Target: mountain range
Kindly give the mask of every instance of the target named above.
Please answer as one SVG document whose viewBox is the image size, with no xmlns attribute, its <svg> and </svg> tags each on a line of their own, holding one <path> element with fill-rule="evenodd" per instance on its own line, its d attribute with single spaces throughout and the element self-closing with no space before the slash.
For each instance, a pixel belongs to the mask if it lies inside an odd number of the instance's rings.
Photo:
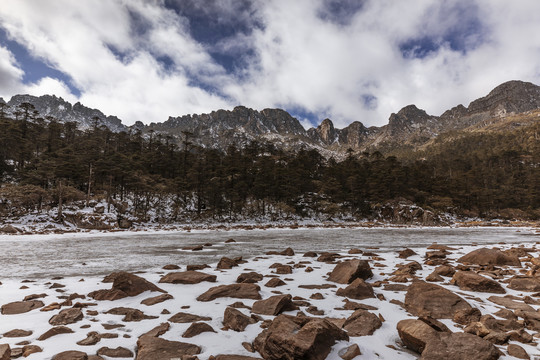
<svg viewBox="0 0 540 360">
<path fill-rule="evenodd" d="M 302 147 L 316 149 L 325 157 L 341 157 L 351 149 L 356 152 L 377 151 L 388 154 L 396 153 L 402 149 L 418 149 L 444 133 L 483 128 L 514 115 L 528 112 L 540 108 L 540 86 L 528 82 L 518 81 L 509 81 L 498 86 L 485 96 L 473 101 L 466 107 L 460 104 L 438 116 L 428 114 L 414 105 L 409 105 L 389 116 L 388 124 L 380 127 L 367 127 L 357 120 L 343 129 L 336 129 L 331 119 L 325 119 L 315 128 L 305 130 L 298 120 L 282 109 L 266 109 L 258 111 L 240 105 L 231 110 L 219 110 L 206 114 L 197 114 L 172 117 L 161 123 L 153 123 L 146 125 L 140 122 L 128 127 L 116 116 L 106 116 L 99 110 L 86 107 L 78 102 L 73 105 L 59 97 L 48 95 L 37 97 L 29 95 L 15 95 L 7 103 L 0 98 L 3 113 L 15 118 L 21 116 L 20 105 L 24 103 L 33 104 L 37 116 L 47 120 L 53 118 L 63 122 L 76 122 L 81 129 L 90 128 L 99 118 L 99 124 L 107 127 L 113 131 L 140 131 L 144 134 L 160 134 L 164 137 L 171 137 L 179 144 L 186 140 L 199 146 L 224 150 L 233 143 L 242 146 L 254 140 L 272 143 L 285 149 L 294 150 Z"/>
</svg>

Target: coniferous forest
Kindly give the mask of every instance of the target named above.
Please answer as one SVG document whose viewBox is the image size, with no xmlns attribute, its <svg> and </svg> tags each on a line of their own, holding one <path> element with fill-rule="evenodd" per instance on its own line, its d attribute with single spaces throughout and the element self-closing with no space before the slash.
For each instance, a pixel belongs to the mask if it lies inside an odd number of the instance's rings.
<svg viewBox="0 0 540 360">
<path fill-rule="evenodd" d="M 231 145 L 225 152 L 196 146 L 196 140 L 187 132 L 179 142 L 152 132 L 144 135 L 139 131 L 116 133 L 101 125 L 96 117 L 93 128 L 81 131 L 74 122 L 63 123 L 51 118 L 44 119 L 34 112 L 30 104 L 21 104 L 16 120 L 3 115 L 0 119 L 0 215 L 6 218 L 58 208 L 58 220 L 62 221 L 62 209 L 71 204 L 87 205 L 96 201 L 106 201 L 110 208 L 129 207 L 120 211 L 139 221 L 173 222 L 188 218 L 227 220 L 265 216 L 275 220 L 290 218 L 330 218 L 368 219 L 380 216 L 395 202 L 417 206 L 434 214 L 446 213 L 462 217 L 536 219 L 540 218 L 540 150 L 537 141 L 527 141 L 530 132 L 471 133 L 451 141 L 441 141 L 425 151 L 387 156 L 378 151 L 358 153 L 351 152 L 342 160 L 326 159 L 314 149 L 304 149 L 294 152 L 286 152 L 269 143 L 252 142 L 241 148 Z"/>
</svg>

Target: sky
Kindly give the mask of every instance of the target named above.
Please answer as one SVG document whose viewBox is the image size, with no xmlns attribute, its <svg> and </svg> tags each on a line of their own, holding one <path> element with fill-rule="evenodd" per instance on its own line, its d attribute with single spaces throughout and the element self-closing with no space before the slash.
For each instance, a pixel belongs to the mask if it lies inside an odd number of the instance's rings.
<svg viewBox="0 0 540 360">
<path fill-rule="evenodd" d="M 3 0 L 0 9 L 0 96 L 7 100 L 15 94 L 56 95 L 118 117 L 126 124 L 161 122 L 172 116 L 207 112 L 243 105 L 256 109 L 281 108 L 291 113 L 307 128 L 318 125 L 323 119 L 330 118 L 339 129 L 357 120 L 368 126 L 386 125 L 390 114 L 411 103 L 435 116 L 459 104 L 467 105 L 505 81 L 522 80 L 540 84 L 540 0 L 524 0 L 196 0 Z"/>
</svg>

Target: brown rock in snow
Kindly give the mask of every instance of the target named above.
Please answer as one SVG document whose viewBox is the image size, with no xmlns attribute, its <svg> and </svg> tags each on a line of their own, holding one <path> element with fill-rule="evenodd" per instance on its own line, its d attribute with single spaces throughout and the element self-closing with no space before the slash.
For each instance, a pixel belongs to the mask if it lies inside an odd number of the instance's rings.
<svg viewBox="0 0 540 360">
<path fill-rule="evenodd" d="M 66 351 L 59 353 L 54 356 L 53 356 L 52 360 L 88 360 L 88 356 L 85 352 L 70 350 L 72 351 Z"/>
<path fill-rule="evenodd" d="M 406 347 L 411 350 L 421 354 L 423 351 L 427 343 L 439 337 L 439 332 L 421 320 L 409 319 L 398 321 L 397 327 L 398 333 L 401 340 Z"/>
<path fill-rule="evenodd" d="M 187 313 L 183 312 L 179 312 L 168 319 L 170 322 L 177 323 L 191 323 L 199 321 L 210 321 L 213 319 L 209 317 L 200 316 Z"/>
<path fill-rule="evenodd" d="M 156 360 L 173 359 L 175 358 L 182 359 L 183 356 L 200 354 L 201 348 L 197 345 L 181 342 L 171 341 L 156 337 L 148 336 L 141 336 L 137 342 L 137 353 L 136 360 Z"/>
<path fill-rule="evenodd" d="M 444 359 L 461 360 L 495 360 L 499 358 L 501 354 L 497 348 L 492 343 L 472 334 L 464 333 L 440 333 L 439 338 L 428 342 L 422 354 L 422 360 L 440 360 Z"/>
<path fill-rule="evenodd" d="M 190 338 L 198 335 L 204 332 L 212 332 L 216 333 L 216 332 L 211 326 L 206 323 L 202 322 L 196 322 L 191 324 L 188 328 L 182 335 L 183 338 Z"/>
<path fill-rule="evenodd" d="M 372 287 L 367 283 L 363 282 L 365 281 L 357 277 L 348 287 L 338 289 L 335 293 L 339 296 L 342 296 L 358 300 L 375 297 Z"/>
<path fill-rule="evenodd" d="M 457 271 L 454 275 L 451 282 L 460 287 L 460 289 L 468 291 L 482 292 L 503 294 L 507 292 L 502 287 L 498 282 L 475 273 L 470 271 Z"/>
<path fill-rule="evenodd" d="M 506 265 L 511 266 L 521 266 L 520 259 L 516 256 L 512 256 L 505 253 L 497 249 L 481 248 L 473 251 L 463 256 L 456 261 L 467 264 L 486 265 L 491 265 L 502 266 Z"/>
<path fill-rule="evenodd" d="M 71 308 L 69 309 L 65 309 L 61 311 L 56 315 L 55 315 L 49 320 L 49 324 L 54 326 L 71 324 L 82 320 L 84 316 L 82 312 L 79 308 Z"/>
<path fill-rule="evenodd" d="M 271 315 L 275 316 L 279 314 L 284 311 L 292 310 L 296 309 L 292 303 L 292 296 L 288 294 L 283 295 L 276 295 L 266 299 L 257 301 L 253 304 L 252 311 L 253 313 L 265 315 Z"/>
<path fill-rule="evenodd" d="M 30 311 L 44 306 L 44 302 L 37 300 L 32 300 L 28 301 L 22 301 L 14 302 L 2 305 L 1 310 L 1 315 L 11 315 L 25 313 Z"/>
<path fill-rule="evenodd" d="M 113 284 L 111 290 L 98 290 L 90 293 L 89 296 L 97 300 L 115 300 L 132 296 L 136 296 L 146 291 L 153 291 L 165 293 L 165 291 L 148 281 L 136 275 L 125 272 L 118 272 L 110 275 L 104 279 L 104 282 L 108 282 L 112 280 Z"/>
<path fill-rule="evenodd" d="M 240 311 L 236 309 L 231 307 L 227 307 L 224 313 L 223 324 L 226 328 L 239 332 L 244 331 L 247 326 L 256 322 L 254 319 L 244 314 Z"/>
<path fill-rule="evenodd" d="M 159 281 L 159 283 L 185 284 L 197 284 L 201 282 L 215 282 L 217 278 L 217 275 L 208 274 L 203 272 L 195 271 L 186 271 L 184 272 L 176 272 L 170 273 L 162 277 Z"/>
<path fill-rule="evenodd" d="M 259 292 L 260 288 L 257 284 L 241 283 L 243 284 L 238 284 L 222 285 L 210 288 L 209 290 L 202 294 L 197 297 L 198 301 L 206 302 L 214 300 L 217 298 L 226 297 L 246 299 L 253 299 L 257 300 L 261 299 Z"/>
<path fill-rule="evenodd" d="M 372 271 L 369 265 L 368 261 L 355 259 L 356 260 L 351 260 L 342 262 L 336 265 L 330 275 L 328 279 L 330 281 L 339 283 L 344 284 L 348 284 L 352 283 L 355 279 L 359 278 L 365 280 L 371 278 L 373 275 Z"/>
<path fill-rule="evenodd" d="M 101 347 L 103 348 L 98 349 L 97 354 L 101 356 L 106 356 L 116 358 L 132 358 L 134 355 L 132 351 L 126 348 L 122 347 L 113 348 L 105 347 Z"/>
<path fill-rule="evenodd" d="M 279 315 L 274 319 L 269 327 L 258 335 L 254 342 L 254 348 L 261 354 L 264 359 L 271 360 L 285 359 L 289 360 L 299 359 L 324 360 L 337 340 L 349 340 L 348 334 L 326 319 L 315 319 L 294 317 L 283 315 Z"/>
<path fill-rule="evenodd" d="M 363 336 L 372 335 L 376 330 L 382 326 L 382 323 L 378 316 L 369 312 L 365 310 L 359 309 L 354 312 L 345 322 L 343 325 L 343 329 L 347 331 L 350 336 Z"/>
<path fill-rule="evenodd" d="M 169 294 L 163 294 L 158 296 L 145 299 L 141 301 L 141 304 L 148 305 L 146 306 L 151 306 L 165 301 L 168 300 L 173 299 L 173 296 Z"/>
<path fill-rule="evenodd" d="M 262 280 L 263 279 L 263 275 L 255 272 L 246 272 L 248 273 L 243 273 L 238 276 L 236 282 L 239 283 L 256 283 Z"/>
<path fill-rule="evenodd" d="M 10 360 L 11 358 L 11 350 L 9 345 L 7 344 L 1 344 L 0 347 L 0 360 Z"/>
<path fill-rule="evenodd" d="M 64 326 L 58 326 L 50 329 L 44 333 L 40 336 L 39 336 L 37 340 L 42 341 L 54 336 L 62 334 L 70 333 L 74 333 L 74 331 L 68 327 Z"/>
<path fill-rule="evenodd" d="M 410 286 L 405 297 L 405 309 L 416 316 L 429 316 L 438 319 L 443 319 L 445 318 L 452 319 L 456 311 L 470 309 L 471 307 L 466 301 L 457 295 L 441 286 L 421 281 L 415 281 Z"/>
<path fill-rule="evenodd" d="M 4 337 L 10 337 L 8 338 L 17 337 L 24 337 L 32 335 L 33 332 L 29 330 L 15 329 L 14 329 L 3 334 Z"/>
</svg>

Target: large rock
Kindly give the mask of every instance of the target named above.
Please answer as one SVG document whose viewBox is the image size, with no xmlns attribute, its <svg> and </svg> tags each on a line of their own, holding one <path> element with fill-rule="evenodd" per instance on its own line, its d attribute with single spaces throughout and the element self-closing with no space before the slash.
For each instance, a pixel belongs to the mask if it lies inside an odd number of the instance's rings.
<svg viewBox="0 0 540 360">
<path fill-rule="evenodd" d="M 239 275 L 236 281 L 238 283 L 256 283 L 262 280 L 263 279 L 263 275 L 256 272 L 246 272 L 248 273 L 243 273 Z"/>
<path fill-rule="evenodd" d="M 54 336 L 62 334 L 70 333 L 74 333 L 74 331 L 68 327 L 64 326 L 58 326 L 50 329 L 46 331 L 46 332 L 39 336 L 37 340 L 42 341 Z"/>
<path fill-rule="evenodd" d="M 124 317 L 121 321 L 130 322 L 136 322 L 141 321 L 147 319 L 154 319 L 158 316 L 152 316 L 146 315 L 141 311 L 137 309 L 133 308 L 121 307 L 117 307 L 107 311 L 106 314 L 123 315 Z"/>
<path fill-rule="evenodd" d="M 452 319 L 456 311 L 461 310 L 467 310 L 473 308 L 465 300 L 452 292 L 438 285 L 419 281 L 415 281 L 410 285 L 405 297 L 405 309 L 416 316 L 429 316 L 438 319 Z"/>
<path fill-rule="evenodd" d="M 267 315 L 271 315 L 275 316 L 279 314 L 284 311 L 292 310 L 296 309 L 292 303 L 292 296 L 288 294 L 278 295 L 272 296 L 267 299 L 257 301 L 253 304 L 252 308 L 252 312 L 258 314 Z"/>
<path fill-rule="evenodd" d="M 88 360 L 88 356 L 85 352 L 70 350 L 72 351 L 66 351 L 59 353 L 54 356 L 53 356 L 52 360 Z"/>
<path fill-rule="evenodd" d="M 331 322 L 325 319 L 317 319 L 293 317 L 285 315 L 280 315 L 274 319 L 269 327 L 257 336 L 253 343 L 255 350 L 259 352 L 264 359 L 271 360 L 293 360 L 297 359 L 314 360 L 322 360 L 326 358 L 336 341 L 344 340 L 348 341 L 349 337 L 346 333 Z"/>
<path fill-rule="evenodd" d="M 260 288 L 257 284 L 243 283 L 238 284 L 222 285 L 210 288 L 209 290 L 197 297 L 198 301 L 206 302 L 214 300 L 217 298 L 226 297 L 246 299 L 253 299 L 257 300 L 261 299 L 259 292 Z"/>
<path fill-rule="evenodd" d="M 458 259 L 458 262 L 465 263 L 480 265 L 491 265 L 502 266 L 506 265 L 513 266 L 521 266 L 520 259 L 516 256 L 509 255 L 497 249 L 481 248 L 473 251 L 465 255 Z"/>
<path fill-rule="evenodd" d="M 0 360 L 10 360 L 11 358 L 11 350 L 9 345 L 7 344 L 1 344 L 0 347 Z"/>
<path fill-rule="evenodd" d="M 30 330 L 14 329 L 3 334 L 4 337 L 24 337 L 32 335 L 33 332 Z"/>
<path fill-rule="evenodd" d="M 213 320 L 209 317 L 200 316 L 183 312 L 179 312 L 168 319 L 170 322 L 177 323 L 191 323 L 199 321 L 208 321 Z"/>
<path fill-rule="evenodd" d="M 125 298 L 125 297 L 136 296 L 146 291 L 153 291 L 165 293 L 165 291 L 148 281 L 136 275 L 125 272 L 118 272 L 110 275 L 104 279 L 104 283 L 112 280 L 113 284 L 111 290 L 98 290 L 90 293 L 89 296 L 97 300 L 115 300 Z"/>
<path fill-rule="evenodd" d="M 236 309 L 231 307 L 227 307 L 224 313 L 223 324 L 226 328 L 239 332 L 244 331 L 247 326 L 256 322 L 254 319 L 244 314 L 240 311 Z"/>
<path fill-rule="evenodd" d="M 378 316 L 365 310 L 359 309 L 354 312 L 345 322 L 342 327 L 347 331 L 350 336 L 363 336 L 372 335 L 376 330 L 382 326 L 382 323 Z"/>
<path fill-rule="evenodd" d="M 451 360 L 495 360 L 499 358 L 501 354 L 497 348 L 490 342 L 472 334 L 464 333 L 440 333 L 439 337 L 427 343 L 421 357 L 422 360 L 442 360 L 446 359 Z"/>
<path fill-rule="evenodd" d="M 222 354 L 215 356 L 215 360 L 262 360 L 261 358 L 257 357 L 253 357 L 241 355 L 225 354 L 227 355 Z"/>
<path fill-rule="evenodd" d="M 132 358 L 134 355 L 131 350 L 128 349 L 123 347 L 111 348 L 107 347 L 103 347 L 99 349 L 98 348 L 97 353 L 98 355 L 116 358 Z"/>
<path fill-rule="evenodd" d="M 176 272 L 170 273 L 162 277 L 159 281 L 159 283 L 186 284 L 197 284 L 201 282 L 216 282 L 217 276 L 197 271 L 187 271 L 183 272 Z"/>
<path fill-rule="evenodd" d="M 535 311 L 533 307 L 521 301 L 518 301 L 507 297 L 495 296 L 489 296 L 488 300 L 499 305 L 503 306 L 508 309 L 515 310 L 520 310 L 524 311 L 531 312 Z"/>
<path fill-rule="evenodd" d="M 180 359 L 185 355 L 195 355 L 201 353 L 201 348 L 197 345 L 181 342 L 171 341 L 156 337 L 148 336 L 141 336 L 137 342 L 137 353 L 136 360 L 157 360 L 172 359 L 176 358 Z"/>
<path fill-rule="evenodd" d="M 161 294 L 161 295 L 154 297 L 148 298 L 141 301 L 141 304 L 148 305 L 146 306 L 151 306 L 168 300 L 173 299 L 173 296 L 169 294 Z"/>
<path fill-rule="evenodd" d="M 190 338 L 198 335 L 204 332 L 216 332 L 209 324 L 202 322 L 196 322 L 191 324 L 188 328 L 182 335 L 183 338 Z"/>
<path fill-rule="evenodd" d="M 482 276 L 473 272 L 469 271 L 457 271 L 452 278 L 452 282 L 457 285 L 460 289 L 468 291 L 482 292 L 504 294 L 506 292 L 502 286 L 496 281 Z"/>
<path fill-rule="evenodd" d="M 519 291 L 536 292 L 540 292 L 540 277 L 520 276 L 514 276 L 510 281 L 508 288 Z"/>
<path fill-rule="evenodd" d="M 33 300 L 29 301 L 19 301 L 6 304 L 1 306 L 1 315 L 11 315 L 25 313 L 30 311 L 36 309 L 40 308 L 44 306 L 44 302 L 37 300 Z"/>
<path fill-rule="evenodd" d="M 421 320 L 409 319 L 398 321 L 397 328 L 400 339 L 407 348 L 420 354 L 422 353 L 427 343 L 434 340 L 438 339 L 440 333 Z"/>
<path fill-rule="evenodd" d="M 360 278 L 364 280 L 371 278 L 373 274 L 368 261 L 364 260 L 360 260 L 356 259 L 342 262 L 336 265 L 330 275 L 328 279 L 330 281 L 339 283 L 344 284 L 348 284 L 352 283 L 355 279 Z"/>
<path fill-rule="evenodd" d="M 347 287 L 338 289 L 335 293 L 339 296 L 342 296 L 359 300 L 375 297 L 372 286 L 367 283 L 365 283 L 363 279 L 357 278 Z"/>
<path fill-rule="evenodd" d="M 49 320 L 49 324 L 54 326 L 71 324 L 79 321 L 83 319 L 83 315 L 82 311 L 78 308 L 72 308 L 68 309 L 61 310 L 57 315 L 55 315 Z"/>
</svg>

